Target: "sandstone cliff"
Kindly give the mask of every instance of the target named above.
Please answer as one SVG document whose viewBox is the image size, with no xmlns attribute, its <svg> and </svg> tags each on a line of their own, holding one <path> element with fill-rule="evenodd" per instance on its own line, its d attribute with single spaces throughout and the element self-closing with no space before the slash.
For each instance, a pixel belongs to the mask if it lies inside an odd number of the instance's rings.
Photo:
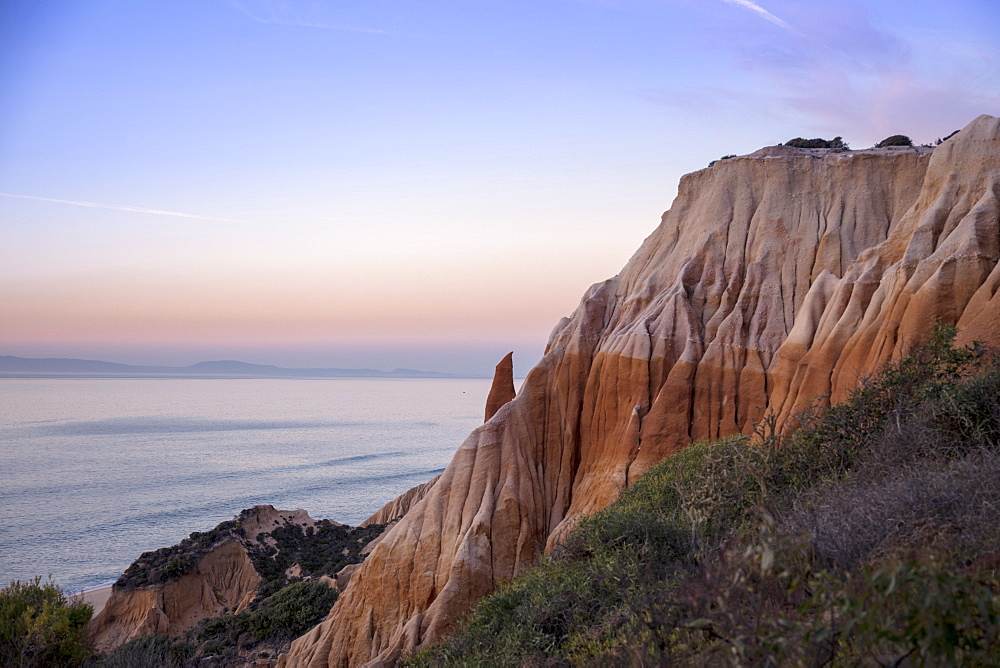
<svg viewBox="0 0 1000 668">
<path fill-rule="evenodd" d="M 672 208 L 619 275 L 589 289 L 575 313 L 555 326 L 542 361 L 530 372 L 517 396 L 463 442 L 445 471 L 389 532 L 354 576 L 326 621 L 295 642 L 282 666 L 335 666 L 390 662 L 404 652 L 441 638 L 474 601 L 530 565 L 583 515 L 610 504 L 625 486 L 659 460 L 694 440 L 747 431 L 767 410 L 783 420 L 813 402 L 839 399 L 865 374 L 901 353 L 927 333 L 936 318 L 960 325 L 962 338 L 1000 342 L 1000 205 L 1000 119 L 983 115 L 936 149 L 918 148 L 843 152 L 772 147 L 684 176 Z"/>
</svg>

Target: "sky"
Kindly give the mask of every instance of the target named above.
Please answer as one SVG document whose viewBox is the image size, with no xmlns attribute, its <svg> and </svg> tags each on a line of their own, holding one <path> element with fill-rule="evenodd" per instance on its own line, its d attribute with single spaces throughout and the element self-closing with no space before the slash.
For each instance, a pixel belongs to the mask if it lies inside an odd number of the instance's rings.
<svg viewBox="0 0 1000 668">
<path fill-rule="evenodd" d="M 669 207 L 680 177 L 725 154 L 742 154 L 798 136 L 841 136 L 856 149 L 897 133 L 930 143 L 985 113 L 1000 115 L 1000 3 L 990 0 L 915 3 L 901 0 L 470 0 L 411 2 L 388 0 L 4 0 L 0 5 L 0 355 L 102 359 L 124 363 L 186 365 L 211 358 L 303 367 L 406 368 L 485 374 L 511 349 L 520 375 L 538 360 L 553 325 L 573 311 L 589 285 L 617 274 Z"/>
</svg>

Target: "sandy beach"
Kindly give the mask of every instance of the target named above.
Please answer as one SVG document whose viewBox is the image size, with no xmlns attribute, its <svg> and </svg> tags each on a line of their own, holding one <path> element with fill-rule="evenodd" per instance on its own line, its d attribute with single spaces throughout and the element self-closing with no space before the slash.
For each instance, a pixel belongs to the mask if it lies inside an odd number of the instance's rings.
<svg viewBox="0 0 1000 668">
<path fill-rule="evenodd" d="M 112 585 L 86 590 L 74 594 L 70 597 L 73 601 L 82 599 L 84 602 L 89 603 L 93 606 L 95 616 L 103 609 L 112 592 Z"/>
</svg>

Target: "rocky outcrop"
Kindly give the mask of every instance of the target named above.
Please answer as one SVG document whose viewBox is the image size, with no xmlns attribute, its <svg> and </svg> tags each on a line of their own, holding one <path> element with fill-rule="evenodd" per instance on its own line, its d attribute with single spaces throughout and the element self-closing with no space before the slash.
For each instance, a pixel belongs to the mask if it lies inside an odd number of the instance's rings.
<svg viewBox="0 0 1000 668">
<path fill-rule="evenodd" d="M 341 564 L 361 560 L 364 545 L 382 528 L 354 529 L 328 521 L 316 522 L 303 510 L 277 510 L 270 506 L 255 506 L 209 532 L 195 533 L 177 545 L 144 554 L 121 576 L 105 606 L 88 625 L 88 631 L 97 648 L 103 651 L 144 635 L 182 635 L 205 619 L 226 612 L 240 612 L 253 600 L 262 581 L 320 574 L 303 572 L 296 560 L 309 552 L 311 539 L 328 547 L 332 537 L 339 538 L 346 549 L 336 557 Z"/>
<path fill-rule="evenodd" d="M 106 650 L 133 639 L 146 635 L 180 635 L 193 628 L 203 619 L 220 614 L 226 610 L 242 609 L 253 597 L 260 579 L 239 539 L 231 538 L 219 544 L 202 557 L 192 572 L 172 581 L 131 590 L 115 588 L 103 610 L 91 623 L 90 632 L 97 649 Z"/>
<path fill-rule="evenodd" d="M 866 151 L 807 150 L 775 146 L 684 176 L 672 208 L 618 276 L 591 287 L 575 312 L 555 327 L 542 360 L 527 376 L 518 395 L 466 439 L 443 474 L 388 533 L 353 577 L 327 620 L 294 643 L 282 666 L 340 666 L 383 663 L 445 635 L 477 599 L 532 564 L 584 515 L 604 507 L 649 467 L 694 440 L 748 431 L 769 410 L 783 421 L 807 405 L 839 400 L 863 376 L 922 339 L 937 319 L 961 326 L 963 338 L 1000 342 L 1000 267 L 1000 119 L 982 116 L 937 148 L 907 148 Z"/>
<path fill-rule="evenodd" d="M 500 408 L 515 397 L 515 390 L 513 380 L 512 352 L 506 355 L 496 366 L 493 382 L 487 400 L 485 410 L 485 422 L 494 416 Z"/>
</svg>

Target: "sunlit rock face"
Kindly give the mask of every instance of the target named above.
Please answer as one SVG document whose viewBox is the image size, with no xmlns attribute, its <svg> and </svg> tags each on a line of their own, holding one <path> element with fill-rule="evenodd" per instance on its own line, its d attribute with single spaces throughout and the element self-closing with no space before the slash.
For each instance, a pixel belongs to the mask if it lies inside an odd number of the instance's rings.
<svg viewBox="0 0 1000 668">
<path fill-rule="evenodd" d="M 618 276 L 591 287 L 574 313 L 554 328 L 544 358 L 528 375 L 518 395 L 466 439 L 443 474 L 403 516 L 356 573 L 327 620 L 297 641 L 280 663 L 286 666 L 340 666 L 391 663 L 401 654 L 442 638 L 477 599 L 529 566 L 582 516 L 604 507 L 649 467 L 694 440 L 745 432 L 768 410 L 784 421 L 813 402 L 838 401 L 863 376 L 920 342 L 937 320 L 960 325 L 962 340 L 980 339 L 1000 344 L 1000 208 L 1000 120 L 983 115 L 938 148 L 906 148 L 848 152 L 772 147 L 685 176 L 671 210 Z"/>
</svg>

